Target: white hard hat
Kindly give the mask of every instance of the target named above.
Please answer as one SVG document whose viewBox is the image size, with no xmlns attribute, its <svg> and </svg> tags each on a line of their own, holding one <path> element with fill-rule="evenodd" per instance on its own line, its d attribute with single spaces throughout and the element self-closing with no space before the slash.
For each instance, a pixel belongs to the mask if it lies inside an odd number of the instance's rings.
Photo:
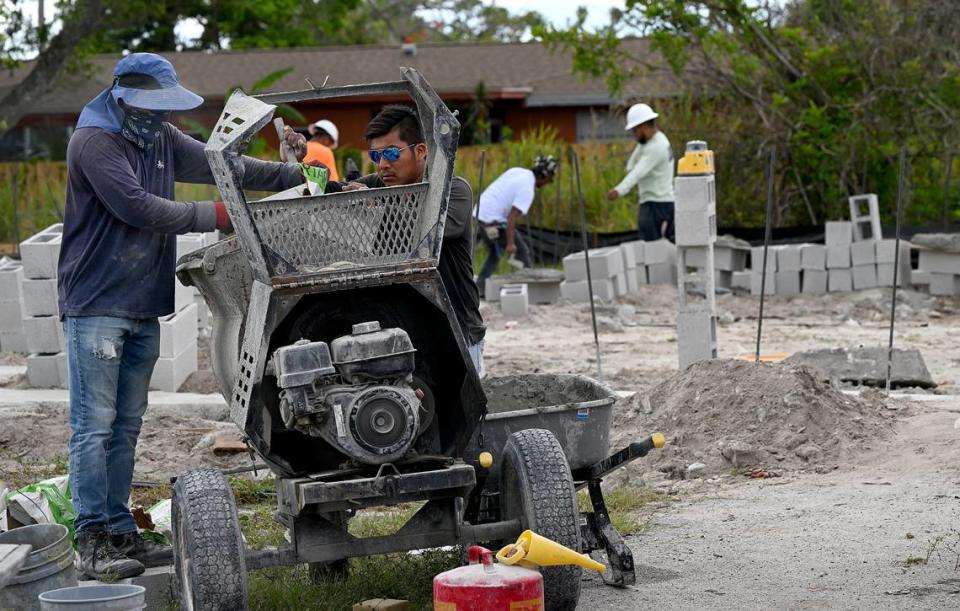
<svg viewBox="0 0 960 611">
<path fill-rule="evenodd" d="M 626 117 L 626 123 L 625 130 L 628 131 L 635 127 L 658 117 L 658 116 L 648 104 L 639 103 L 631 106 L 628 111 Z"/>
<path fill-rule="evenodd" d="M 324 131 L 331 136 L 334 142 L 332 148 L 336 148 L 338 144 L 338 139 L 339 133 L 335 124 L 329 120 L 323 119 L 314 123 L 313 127 Z"/>
</svg>

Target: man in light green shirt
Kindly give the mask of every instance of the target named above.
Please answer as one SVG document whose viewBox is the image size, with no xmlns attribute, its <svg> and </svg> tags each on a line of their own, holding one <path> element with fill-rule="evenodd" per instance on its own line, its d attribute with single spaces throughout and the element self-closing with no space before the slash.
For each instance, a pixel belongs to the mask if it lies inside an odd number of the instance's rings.
<svg viewBox="0 0 960 611">
<path fill-rule="evenodd" d="M 619 184 L 608 192 L 607 197 L 611 201 L 624 196 L 636 186 L 639 193 L 638 228 L 641 240 L 652 241 L 664 237 L 674 241 L 674 159 L 672 149 L 667 138 L 656 126 L 657 114 L 647 104 L 635 104 L 628 110 L 625 130 L 632 132 L 638 143 L 626 165 L 627 174 Z"/>
</svg>

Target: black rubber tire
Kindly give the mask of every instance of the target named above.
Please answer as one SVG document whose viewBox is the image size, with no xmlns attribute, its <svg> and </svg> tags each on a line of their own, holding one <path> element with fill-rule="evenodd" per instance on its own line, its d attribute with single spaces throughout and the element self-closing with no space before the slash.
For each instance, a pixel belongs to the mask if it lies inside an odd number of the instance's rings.
<svg viewBox="0 0 960 611">
<path fill-rule="evenodd" d="M 581 551 L 580 518 L 576 498 L 576 493 L 569 466 L 562 448 L 553 434 L 545 429 L 529 429 L 512 433 L 505 447 L 500 467 L 500 517 L 505 520 L 519 518 L 523 527 L 574 550 Z M 582 570 L 579 566 L 567 565 L 541 568 L 544 581 L 545 606 L 548 611 L 574 611 L 580 596 Z"/>
<path fill-rule="evenodd" d="M 173 488 L 172 505 L 172 525 L 175 573 L 181 611 L 247 610 L 247 578 L 243 542 L 233 494 L 224 476 L 218 471 L 210 469 L 198 469 L 189 471 L 179 476 Z"/>
</svg>

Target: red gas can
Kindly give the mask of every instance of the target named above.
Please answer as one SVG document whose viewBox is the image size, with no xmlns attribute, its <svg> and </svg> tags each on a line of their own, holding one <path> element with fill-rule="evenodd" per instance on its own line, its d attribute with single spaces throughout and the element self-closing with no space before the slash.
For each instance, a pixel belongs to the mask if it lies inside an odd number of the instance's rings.
<svg viewBox="0 0 960 611">
<path fill-rule="evenodd" d="M 479 546 L 471 546 L 468 551 L 469 565 L 442 573 L 434 578 L 433 585 L 434 611 L 544 611 L 543 579 L 538 571 L 493 562 L 494 555 L 491 551 Z"/>
</svg>

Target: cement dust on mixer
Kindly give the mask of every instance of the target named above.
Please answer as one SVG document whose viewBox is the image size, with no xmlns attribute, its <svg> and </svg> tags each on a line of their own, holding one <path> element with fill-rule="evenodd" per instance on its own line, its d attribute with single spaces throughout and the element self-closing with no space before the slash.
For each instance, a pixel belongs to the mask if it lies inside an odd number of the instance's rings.
<svg viewBox="0 0 960 611">
<path fill-rule="evenodd" d="M 576 565 L 590 570 L 604 571 L 606 567 L 586 556 L 526 529 L 516 542 L 503 548 L 496 553 L 480 546 L 471 546 L 468 551 L 469 564 L 440 574 L 433 579 L 434 611 L 496 611 L 503 610 L 544 611 L 543 576 L 534 569 L 543 566 Z"/>
</svg>

